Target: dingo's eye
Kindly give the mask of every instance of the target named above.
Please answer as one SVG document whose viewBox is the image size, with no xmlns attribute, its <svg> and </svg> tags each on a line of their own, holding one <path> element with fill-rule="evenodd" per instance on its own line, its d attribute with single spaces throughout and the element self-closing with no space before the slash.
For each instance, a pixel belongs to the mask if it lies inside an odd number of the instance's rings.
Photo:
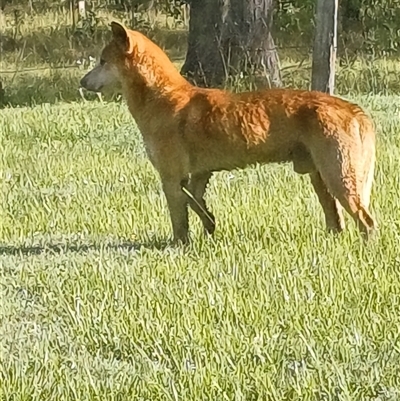
<svg viewBox="0 0 400 401">
<path fill-rule="evenodd" d="M 103 66 L 106 62 L 104 59 L 100 59 L 100 65 Z"/>
</svg>

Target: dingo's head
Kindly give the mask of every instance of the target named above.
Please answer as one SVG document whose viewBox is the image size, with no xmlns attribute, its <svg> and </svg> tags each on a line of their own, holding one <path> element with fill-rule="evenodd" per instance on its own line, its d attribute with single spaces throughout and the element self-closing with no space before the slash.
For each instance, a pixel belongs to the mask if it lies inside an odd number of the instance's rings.
<svg viewBox="0 0 400 401">
<path fill-rule="evenodd" d="M 122 88 L 122 75 L 123 69 L 126 65 L 128 59 L 132 58 L 133 52 L 139 47 L 139 43 L 131 37 L 133 33 L 118 23 L 112 21 L 111 26 L 113 37 L 111 42 L 103 48 L 99 64 L 85 75 L 80 81 L 80 85 L 87 90 L 95 92 L 110 93 L 120 92 Z"/>
</svg>

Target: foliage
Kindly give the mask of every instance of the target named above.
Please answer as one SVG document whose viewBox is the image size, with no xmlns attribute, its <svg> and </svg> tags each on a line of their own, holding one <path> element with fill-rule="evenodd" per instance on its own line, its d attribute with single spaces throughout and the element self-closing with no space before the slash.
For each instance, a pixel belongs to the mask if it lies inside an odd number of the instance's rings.
<svg viewBox="0 0 400 401">
<path fill-rule="evenodd" d="M 371 54 L 378 54 L 382 52 L 385 54 L 392 54 L 400 51 L 400 0 L 388 0 L 384 1 L 378 0 L 364 0 L 360 14 L 360 18 L 363 29 L 365 32 L 365 46 Z"/>
<path fill-rule="evenodd" d="M 356 51 L 364 51 L 377 56 L 400 53 L 400 0 L 344 0 L 339 2 L 339 14 L 340 18 L 339 33 L 339 46 L 349 47 Z M 277 5 L 275 9 L 274 28 L 278 33 L 277 38 L 284 47 L 289 36 L 292 44 L 297 45 L 306 45 L 311 47 L 313 35 L 314 23 L 315 0 L 277 0 Z"/>
</svg>

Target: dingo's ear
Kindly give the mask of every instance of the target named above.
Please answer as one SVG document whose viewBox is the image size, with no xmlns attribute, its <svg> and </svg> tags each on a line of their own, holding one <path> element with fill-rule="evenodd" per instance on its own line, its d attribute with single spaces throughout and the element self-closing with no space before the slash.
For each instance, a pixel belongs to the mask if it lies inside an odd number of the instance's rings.
<svg viewBox="0 0 400 401">
<path fill-rule="evenodd" d="M 129 34 L 126 28 L 122 25 L 116 22 L 111 22 L 111 28 L 114 40 L 120 45 L 124 52 L 129 53 L 133 52 L 132 51 L 132 45 L 130 39 Z"/>
</svg>

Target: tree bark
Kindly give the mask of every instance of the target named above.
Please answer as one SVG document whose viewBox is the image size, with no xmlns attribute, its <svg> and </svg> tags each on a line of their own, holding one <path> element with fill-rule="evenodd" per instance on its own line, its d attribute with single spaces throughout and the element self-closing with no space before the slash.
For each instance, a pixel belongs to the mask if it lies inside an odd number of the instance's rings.
<svg viewBox="0 0 400 401">
<path fill-rule="evenodd" d="M 312 89 L 333 94 L 334 90 L 335 76 L 335 68 L 337 45 L 337 22 L 338 0 L 318 0 L 316 11 L 316 29 L 314 42 L 312 68 Z"/>
<path fill-rule="evenodd" d="M 190 11 L 188 45 L 186 59 L 181 71 L 186 76 L 200 86 L 219 86 L 231 76 L 246 75 L 254 79 L 257 86 L 281 86 L 278 55 L 271 32 L 272 24 L 273 0 L 190 0 Z"/>
</svg>

